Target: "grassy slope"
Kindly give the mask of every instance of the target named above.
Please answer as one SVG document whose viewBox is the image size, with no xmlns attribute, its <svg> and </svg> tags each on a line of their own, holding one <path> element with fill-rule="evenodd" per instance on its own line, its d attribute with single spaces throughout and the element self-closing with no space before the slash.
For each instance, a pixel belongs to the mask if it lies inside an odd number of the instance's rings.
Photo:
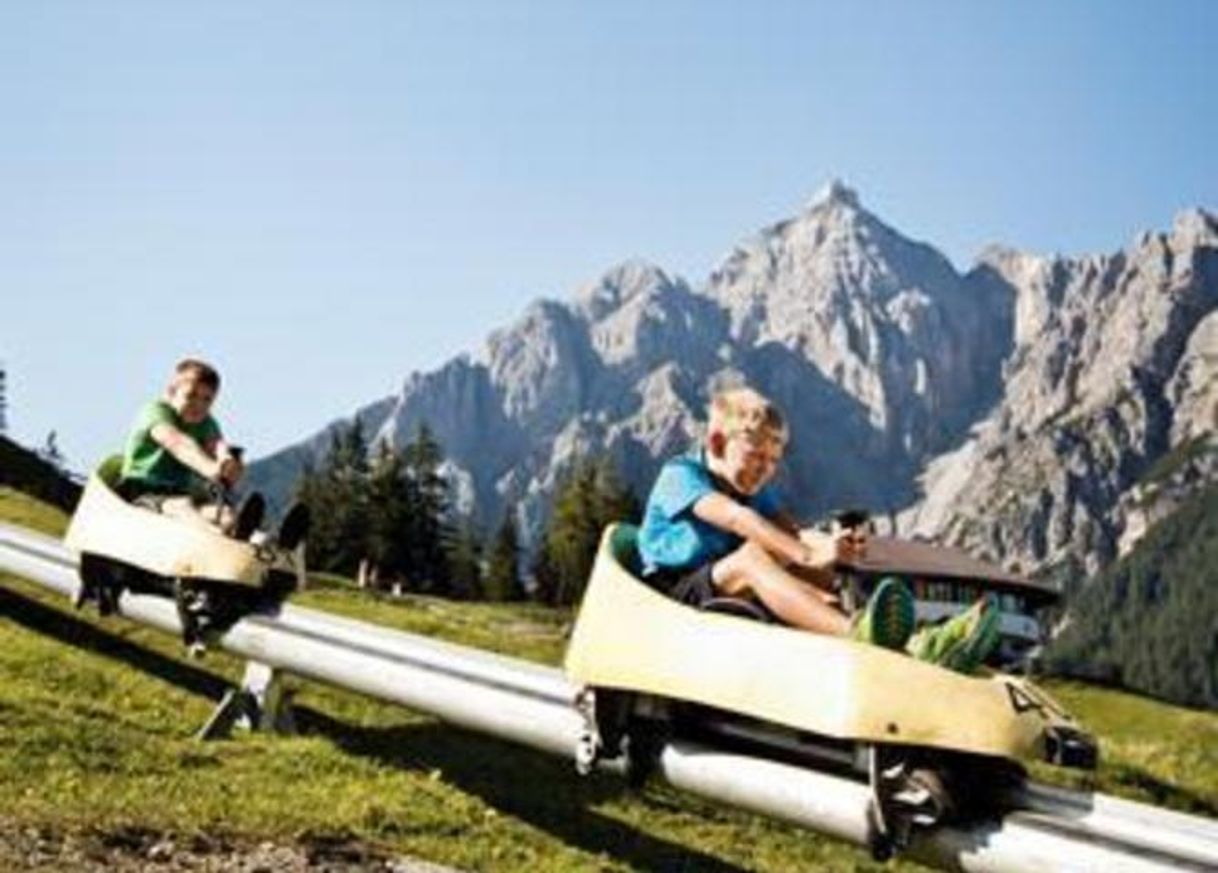
<svg viewBox="0 0 1218 873">
<path fill-rule="evenodd" d="M 33 499 L 18 491 L 6 486 L 0 486 L 0 520 L 55 535 L 60 535 L 66 530 L 67 515 L 59 509 L 43 502 Z"/>
<path fill-rule="evenodd" d="M 354 838 L 455 866 L 498 870 L 645 869 L 880 869 L 855 848 L 690 798 L 660 786 L 633 795 L 609 778 L 577 779 L 569 763 L 455 730 L 428 718 L 335 690 L 305 684 L 298 695 L 302 735 L 289 738 L 243 735 L 232 741 L 204 744 L 190 738 L 242 665 L 218 652 L 201 664 L 183 661 L 176 640 L 116 619 L 104 624 L 69 611 L 63 601 L 16 579 L 0 581 L 0 748 L 0 817 L 40 826 L 110 830 L 129 828 L 310 840 Z M 1218 717 L 1073 684 L 1054 688 L 1107 741 L 1100 785 L 1105 790 L 1218 816 Z M 320 589 L 301 598 L 313 605 L 548 662 L 561 653 L 564 616 L 524 606 L 461 605 L 420 598 L 402 604 L 354 599 L 340 590 Z M 0 516 L 51 531 L 62 530 L 62 515 L 0 490 Z"/>
</svg>

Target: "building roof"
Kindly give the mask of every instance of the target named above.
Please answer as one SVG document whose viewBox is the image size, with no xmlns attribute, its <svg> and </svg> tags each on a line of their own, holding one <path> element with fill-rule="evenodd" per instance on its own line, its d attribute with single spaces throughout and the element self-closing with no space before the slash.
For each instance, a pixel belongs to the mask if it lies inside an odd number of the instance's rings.
<svg viewBox="0 0 1218 873">
<path fill-rule="evenodd" d="M 970 581 L 984 588 L 1022 594 L 1042 605 L 1058 600 L 1061 594 L 1054 589 L 1006 571 L 992 564 L 976 559 L 959 549 L 922 542 L 872 535 L 867 541 L 867 550 L 864 558 L 839 565 L 845 570 L 872 575 L 893 574 L 928 579 Z"/>
</svg>

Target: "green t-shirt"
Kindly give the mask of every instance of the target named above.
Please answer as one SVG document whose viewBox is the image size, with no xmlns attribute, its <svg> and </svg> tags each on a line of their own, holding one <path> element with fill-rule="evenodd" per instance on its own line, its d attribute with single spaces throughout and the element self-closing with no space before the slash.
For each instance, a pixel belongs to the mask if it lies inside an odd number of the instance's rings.
<svg viewBox="0 0 1218 873">
<path fill-rule="evenodd" d="M 221 437 L 220 425 L 210 416 L 196 424 L 188 424 L 182 420 L 172 406 L 162 400 L 156 400 L 144 405 L 127 440 L 123 458 L 122 479 L 139 483 L 152 490 L 186 494 L 190 493 L 197 477 L 194 471 L 182 463 L 152 438 L 151 429 L 158 424 L 168 424 L 187 434 L 203 448 Z"/>
</svg>

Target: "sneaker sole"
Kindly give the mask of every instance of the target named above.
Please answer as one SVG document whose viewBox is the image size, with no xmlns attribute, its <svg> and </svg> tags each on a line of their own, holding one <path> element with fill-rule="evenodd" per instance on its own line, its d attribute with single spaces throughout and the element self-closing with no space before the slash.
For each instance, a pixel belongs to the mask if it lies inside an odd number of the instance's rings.
<svg viewBox="0 0 1218 873">
<path fill-rule="evenodd" d="M 232 538 L 239 540 L 248 540 L 261 523 L 265 514 L 266 505 L 265 500 L 259 493 L 254 492 L 245 499 L 239 508 L 233 527 Z"/>
<path fill-rule="evenodd" d="M 872 643 L 885 648 L 898 650 L 904 647 L 913 630 L 915 621 L 915 609 L 912 596 L 904 584 L 893 578 L 889 577 L 882 580 L 874 592 L 867 608 L 871 611 L 871 627 Z"/>
<path fill-rule="evenodd" d="M 293 505 L 284 518 L 280 526 L 276 539 L 280 548 L 291 552 L 307 535 L 311 522 L 311 513 L 306 505 L 298 503 Z"/>
<path fill-rule="evenodd" d="M 980 666 L 1001 640 L 999 631 L 1000 619 L 999 612 L 993 600 L 987 598 L 987 605 L 983 610 L 979 619 L 953 654 L 957 669 L 963 672 L 973 673 Z"/>
</svg>

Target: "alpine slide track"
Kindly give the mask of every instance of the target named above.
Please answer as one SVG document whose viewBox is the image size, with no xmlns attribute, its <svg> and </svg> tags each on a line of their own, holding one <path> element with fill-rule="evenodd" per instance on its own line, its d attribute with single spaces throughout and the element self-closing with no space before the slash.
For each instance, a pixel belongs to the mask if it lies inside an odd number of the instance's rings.
<svg viewBox="0 0 1218 873">
<path fill-rule="evenodd" d="M 232 690 L 205 731 L 221 729 L 241 712 L 269 722 L 275 718 L 280 675 L 286 674 L 343 688 L 430 715 L 457 726 L 572 759 L 585 724 L 575 705 L 577 689 L 556 669 L 287 604 L 276 615 L 253 615 L 235 624 L 218 645 L 248 661 L 242 688 Z M 1218 870 L 1218 822 L 1107 796 L 1028 783 L 1004 798 L 1002 817 L 957 827 L 947 826 L 919 834 L 904 855 L 941 869 L 1001 873 L 1008 871 L 1085 871 Z M 870 793 L 866 785 L 847 778 L 678 740 L 660 750 L 655 775 L 681 790 L 865 846 L 868 842 Z M 0 523 L 0 569 L 71 598 L 78 587 L 75 558 L 55 539 Z M 174 603 L 163 597 L 123 594 L 120 615 L 172 634 L 181 633 Z"/>
</svg>

